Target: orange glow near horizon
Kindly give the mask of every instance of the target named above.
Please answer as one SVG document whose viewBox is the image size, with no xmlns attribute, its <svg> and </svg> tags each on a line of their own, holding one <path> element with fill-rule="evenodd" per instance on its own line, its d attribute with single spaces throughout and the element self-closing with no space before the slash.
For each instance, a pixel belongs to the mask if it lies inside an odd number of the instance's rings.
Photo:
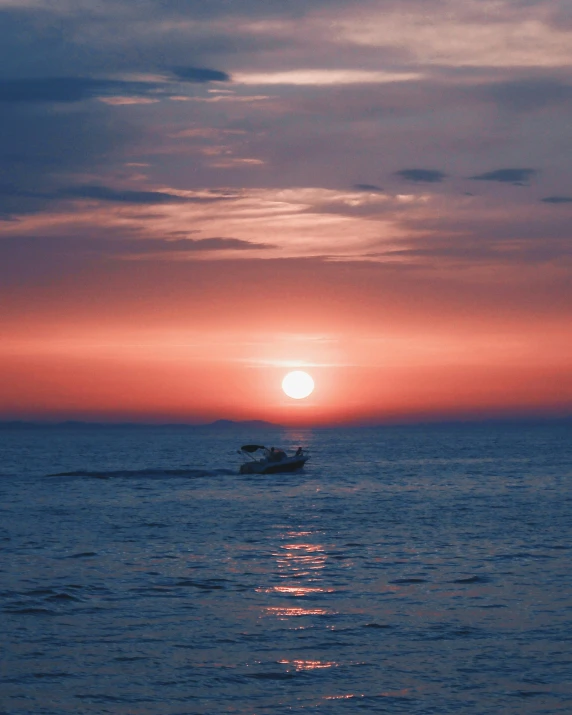
<svg viewBox="0 0 572 715">
<path fill-rule="evenodd" d="M 466 325 L 463 333 L 422 331 L 418 326 L 386 328 L 383 335 L 364 334 L 364 328 L 348 326 L 338 333 L 285 333 L 249 328 L 246 319 L 241 328 L 230 332 L 186 330 L 137 329 L 129 326 L 123 331 L 84 324 L 73 336 L 58 330 L 44 322 L 33 337 L 14 334 L 0 356 L 0 414 L 3 419 L 60 419 L 203 422 L 218 419 L 261 419 L 289 425 L 336 424 L 365 421 L 402 421 L 511 414 L 565 414 L 572 401 L 572 379 L 569 373 L 570 340 L 559 326 L 522 326 L 510 334 Z M 302 401 L 285 396 L 280 385 L 286 371 L 306 368 L 315 379 L 315 391 Z"/>
<path fill-rule="evenodd" d="M 501 416 L 568 414 L 572 408 L 572 342 L 566 266 L 551 261 L 538 266 L 491 255 L 477 261 L 453 254 L 440 236 L 423 235 L 421 228 L 445 212 L 457 211 L 459 221 L 471 221 L 480 210 L 469 196 L 457 202 L 421 193 L 393 196 L 309 189 L 244 191 L 229 199 L 224 212 L 211 203 L 166 204 L 153 211 L 102 207 L 87 201 L 76 214 L 32 215 L 3 228 L 15 241 L 25 240 L 25 231 L 74 231 L 141 230 L 136 254 L 126 256 L 116 247 L 134 248 L 124 237 L 106 245 L 112 253 L 92 256 L 97 240 L 68 266 L 62 258 L 79 244 L 66 238 L 54 264 L 50 253 L 33 267 L 33 281 L 9 281 L 2 294 L 0 373 L 0 419 L 18 419 L 189 422 L 260 419 L 292 426 Z M 238 241 L 221 256 L 215 251 L 160 253 L 152 232 L 181 232 L 190 222 L 234 239 L 211 239 L 211 247 L 224 240 Z M 280 386 L 285 373 L 306 370 L 315 379 L 315 390 L 302 400 L 287 398 Z M 507 211 L 493 202 L 488 208 L 490 220 L 499 220 Z M 419 243 L 434 249 L 439 260 L 414 253 Z M 198 201 L 206 192 L 178 192 Z M 32 248 L 43 251 L 43 243 L 33 240 Z M 192 237 L 178 249 L 195 246 Z M 411 218 L 408 225 L 401 217 L 405 209 Z M 324 260 L 326 245 L 333 256 Z"/>
</svg>

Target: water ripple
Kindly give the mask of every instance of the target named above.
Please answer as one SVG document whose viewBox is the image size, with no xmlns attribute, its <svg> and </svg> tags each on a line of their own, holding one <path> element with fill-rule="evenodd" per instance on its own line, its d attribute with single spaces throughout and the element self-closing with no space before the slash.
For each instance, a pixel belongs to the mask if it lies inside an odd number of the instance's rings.
<svg viewBox="0 0 572 715">
<path fill-rule="evenodd" d="M 238 477 L 227 435 L 196 438 L 167 430 L 127 433 L 16 435 L 0 447 L 3 467 L 0 538 L 2 581 L 0 596 L 3 641 L 2 706 L 9 715 L 135 715 L 277 715 L 312 712 L 342 715 L 352 712 L 431 714 L 460 713 L 526 715 L 566 712 L 572 699 L 570 677 L 572 501 L 569 496 L 572 456 L 568 437 L 555 431 L 427 428 L 283 434 L 280 442 L 288 449 L 301 443 L 313 451 L 313 461 L 302 474 Z"/>
</svg>

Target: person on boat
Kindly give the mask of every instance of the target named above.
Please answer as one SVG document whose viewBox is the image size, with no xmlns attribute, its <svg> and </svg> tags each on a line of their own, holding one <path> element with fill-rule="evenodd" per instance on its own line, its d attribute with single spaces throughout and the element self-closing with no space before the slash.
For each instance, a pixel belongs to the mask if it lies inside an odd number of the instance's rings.
<svg viewBox="0 0 572 715">
<path fill-rule="evenodd" d="M 295 454 L 296 457 L 298 457 L 302 456 L 303 452 L 303 450 L 301 446 L 299 446 Z"/>
</svg>

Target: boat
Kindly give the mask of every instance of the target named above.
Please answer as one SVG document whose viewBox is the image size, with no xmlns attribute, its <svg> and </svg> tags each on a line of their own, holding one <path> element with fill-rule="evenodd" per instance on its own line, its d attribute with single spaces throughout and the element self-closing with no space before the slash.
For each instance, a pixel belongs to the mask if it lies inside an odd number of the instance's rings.
<svg viewBox="0 0 572 715">
<path fill-rule="evenodd" d="M 277 449 L 273 447 L 269 449 L 262 445 L 248 444 L 241 447 L 238 451 L 245 461 L 240 467 L 239 474 L 270 474 L 295 471 L 301 469 L 310 457 L 300 446 L 294 455 L 289 456 L 281 449 Z"/>
</svg>

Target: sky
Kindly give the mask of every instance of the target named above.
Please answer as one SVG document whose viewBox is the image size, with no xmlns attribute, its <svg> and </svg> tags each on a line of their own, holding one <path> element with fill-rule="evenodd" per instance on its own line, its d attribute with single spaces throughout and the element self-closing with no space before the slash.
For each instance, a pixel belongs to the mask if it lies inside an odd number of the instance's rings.
<svg viewBox="0 0 572 715">
<path fill-rule="evenodd" d="M 215 419 L 261 419 L 299 425 L 566 415 L 572 414 L 572 3 L 559 0 L 0 0 L 0 419 L 203 422 Z M 293 368 L 311 373 L 317 388 L 307 400 L 290 399 L 280 390 L 282 377 Z"/>
</svg>

